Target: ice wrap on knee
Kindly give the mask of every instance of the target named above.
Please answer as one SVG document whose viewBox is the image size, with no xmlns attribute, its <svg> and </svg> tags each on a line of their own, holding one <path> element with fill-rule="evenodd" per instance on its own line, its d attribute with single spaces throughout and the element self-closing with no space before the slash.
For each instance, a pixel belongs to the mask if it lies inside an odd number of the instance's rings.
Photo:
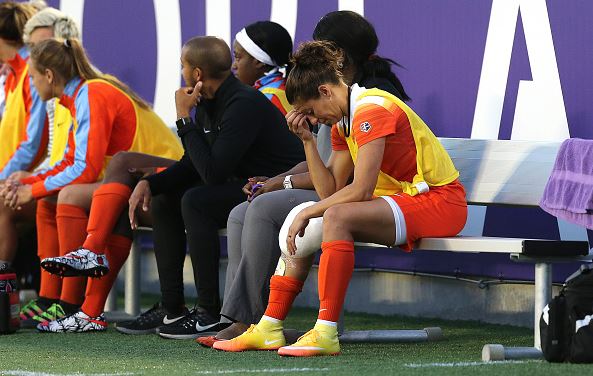
<svg viewBox="0 0 593 376">
<path fill-rule="evenodd" d="M 305 208 L 315 204 L 317 202 L 311 201 L 300 204 L 290 211 L 281 228 L 279 235 L 279 245 L 282 253 L 287 256 L 297 258 L 301 258 L 306 257 L 314 253 L 321 248 L 323 225 L 323 218 L 321 217 L 310 219 L 305 231 L 304 236 L 296 236 L 295 242 L 297 250 L 295 255 L 290 255 L 288 251 L 286 242 L 288 231 L 298 213 Z"/>
</svg>

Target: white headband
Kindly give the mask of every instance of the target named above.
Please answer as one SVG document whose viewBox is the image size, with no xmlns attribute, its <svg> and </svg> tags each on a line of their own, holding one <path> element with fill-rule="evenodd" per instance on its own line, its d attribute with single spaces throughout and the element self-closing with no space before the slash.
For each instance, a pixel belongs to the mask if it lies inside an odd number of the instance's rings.
<svg viewBox="0 0 593 376">
<path fill-rule="evenodd" d="M 267 65 L 272 66 L 277 66 L 277 65 L 270 56 L 255 43 L 251 39 L 246 32 L 245 27 L 236 34 L 235 40 L 243 47 L 243 49 L 247 52 L 254 58 L 259 61 Z"/>
</svg>

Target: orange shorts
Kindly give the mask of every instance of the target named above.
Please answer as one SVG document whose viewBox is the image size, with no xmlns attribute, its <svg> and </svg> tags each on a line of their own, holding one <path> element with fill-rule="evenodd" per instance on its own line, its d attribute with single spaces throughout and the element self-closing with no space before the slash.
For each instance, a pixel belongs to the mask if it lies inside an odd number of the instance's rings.
<svg viewBox="0 0 593 376">
<path fill-rule="evenodd" d="M 438 187 L 431 187 L 429 192 L 413 196 L 403 193 L 390 196 L 383 196 L 383 198 L 394 200 L 401 211 L 405 222 L 405 243 L 396 245 L 409 253 L 412 249 L 414 242 L 421 238 L 428 237 L 445 237 L 457 235 L 465 225 L 467 217 L 467 205 L 464 187 L 456 180 L 452 183 Z"/>
</svg>

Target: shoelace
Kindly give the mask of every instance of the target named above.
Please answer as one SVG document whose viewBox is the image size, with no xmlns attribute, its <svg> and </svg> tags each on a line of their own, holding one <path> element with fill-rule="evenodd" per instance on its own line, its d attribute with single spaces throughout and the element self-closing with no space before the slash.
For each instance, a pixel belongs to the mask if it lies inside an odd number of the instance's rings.
<svg viewBox="0 0 593 376">
<path fill-rule="evenodd" d="M 21 308 L 21 313 L 31 314 L 29 313 L 32 312 L 36 315 L 41 313 L 42 311 L 37 304 L 36 300 L 30 300 L 25 306 Z"/>
<path fill-rule="evenodd" d="M 160 318 L 159 315 L 159 311 L 161 311 L 161 307 L 159 303 L 156 303 L 149 310 L 141 314 L 138 318 L 139 323 L 143 323 L 151 320 L 156 317 L 156 318 Z"/>
<path fill-rule="evenodd" d="M 190 311 L 181 324 L 184 328 L 191 328 L 195 327 L 196 322 L 198 322 L 199 318 L 199 314 L 197 310 L 195 308 L 191 310 Z"/>
<path fill-rule="evenodd" d="M 256 329 L 256 325 L 255 324 L 251 324 L 249 328 L 245 331 L 245 334 L 253 333 Z"/>
<path fill-rule="evenodd" d="M 46 317 L 52 320 L 55 320 L 65 315 L 65 313 L 62 308 L 60 304 L 54 303 L 40 316 L 48 316 Z"/>
<path fill-rule="evenodd" d="M 303 335 L 302 336 L 298 338 L 297 342 L 301 342 L 301 340 L 306 344 L 316 344 L 321 336 L 320 335 L 318 331 L 314 329 L 311 329 Z"/>
</svg>

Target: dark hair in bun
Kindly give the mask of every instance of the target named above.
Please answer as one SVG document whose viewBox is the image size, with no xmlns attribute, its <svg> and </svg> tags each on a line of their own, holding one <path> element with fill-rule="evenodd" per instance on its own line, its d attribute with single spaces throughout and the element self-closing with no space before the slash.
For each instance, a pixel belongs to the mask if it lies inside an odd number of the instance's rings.
<svg viewBox="0 0 593 376">
<path fill-rule="evenodd" d="M 342 82 L 342 71 L 344 60 L 343 51 L 331 42 L 325 41 L 309 41 L 301 44 L 293 56 L 292 60 L 293 64 L 293 68 L 288 77 L 286 85 L 286 93 L 288 101 L 292 103 L 298 100 L 316 99 L 319 95 L 318 86 L 324 84 L 337 84 Z"/>
</svg>

